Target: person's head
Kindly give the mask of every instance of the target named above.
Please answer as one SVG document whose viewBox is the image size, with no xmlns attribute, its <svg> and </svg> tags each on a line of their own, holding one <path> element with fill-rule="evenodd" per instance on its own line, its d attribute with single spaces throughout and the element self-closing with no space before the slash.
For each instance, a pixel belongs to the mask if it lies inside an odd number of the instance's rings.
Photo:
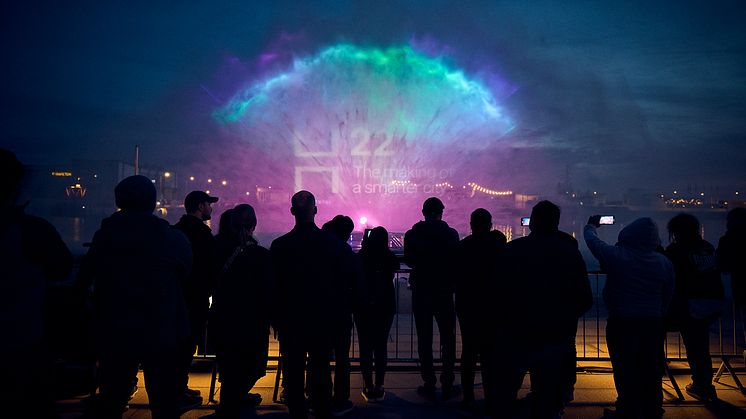
<svg viewBox="0 0 746 419">
<path fill-rule="evenodd" d="M 253 233 L 257 224 L 257 217 L 254 208 L 248 204 L 240 204 L 233 208 L 231 215 L 231 226 L 233 231 L 237 232 L 241 243 L 245 243 L 252 239 Z"/>
<path fill-rule="evenodd" d="M 213 211 L 211 204 L 216 202 L 220 199 L 217 197 L 213 197 L 203 191 L 195 190 L 186 195 L 184 202 L 184 205 L 186 213 L 195 216 L 203 221 L 211 220 L 212 209 Z"/>
<path fill-rule="evenodd" d="M 438 220 L 442 219 L 443 211 L 445 207 L 441 200 L 436 197 L 430 197 L 424 201 L 422 209 L 422 213 L 426 220 Z"/>
<path fill-rule="evenodd" d="M 313 222 L 317 211 L 316 203 L 314 195 L 311 192 L 304 190 L 295 193 L 291 199 L 291 214 L 296 218 L 296 223 L 305 222 Z"/>
<path fill-rule="evenodd" d="M 729 211 L 727 215 L 727 228 L 726 226 L 728 232 L 737 232 L 746 233 L 746 208 L 741 207 L 735 208 Z"/>
<path fill-rule="evenodd" d="M 488 210 L 482 208 L 478 208 L 471 213 L 470 221 L 470 225 L 472 233 L 476 234 L 489 232 L 492 227 L 492 219 L 491 215 Z"/>
<path fill-rule="evenodd" d="M 700 224 L 697 218 L 690 214 L 682 213 L 673 217 L 667 224 L 667 228 L 669 235 L 669 240 L 673 242 L 684 243 L 692 243 L 701 238 L 700 233 Z"/>
<path fill-rule="evenodd" d="M 322 226 L 322 230 L 329 232 L 333 234 L 338 237 L 341 241 L 347 242 L 354 228 L 354 223 L 350 217 L 341 214 L 336 216 L 331 220 Z"/>
<path fill-rule="evenodd" d="M 361 247 L 367 251 L 375 251 L 379 250 L 388 249 L 389 245 L 388 231 L 384 227 L 380 226 L 372 229 L 368 235 L 364 237 L 362 242 Z"/>
<path fill-rule="evenodd" d="M 17 198 L 19 193 L 24 170 L 22 165 L 15 155 L 15 154 L 8 150 L 0 148 L 0 207 L 12 206 Z"/>
<path fill-rule="evenodd" d="M 657 250 L 661 243 L 657 224 L 650 217 L 644 217 L 637 219 L 621 230 L 618 236 L 618 245 L 627 248 L 648 252 L 652 252 Z"/>
<path fill-rule="evenodd" d="M 119 182 L 115 188 L 115 205 L 123 211 L 132 212 L 153 212 L 156 206 L 156 189 L 152 181 L 147 177 L 140 175 L 134 175 L 126 178 Z"/>
<path fill-rule="evenodd" d="M 231 216 L 233 211 L 233 207 L 223 212 L 220 217 L 219 220 L 218 230 L 218 234 L 223 235 L 229 235 L 234 234 L 232 230 L 231 221 Z"/>
<path fill-rule="evenodd" d="M 533 232 L 542 233 L 549 233 L 558 231 L 561 211 L 559 207 L 546 199 L 537 203 L 533 208 L 530 217 L 529 229 Z"/>
</svg>

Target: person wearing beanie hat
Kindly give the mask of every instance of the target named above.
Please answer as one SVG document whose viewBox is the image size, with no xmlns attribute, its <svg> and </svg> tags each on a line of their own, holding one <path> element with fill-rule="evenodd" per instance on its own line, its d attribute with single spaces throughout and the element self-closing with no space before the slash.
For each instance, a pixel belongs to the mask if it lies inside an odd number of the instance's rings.
<svg viewBox="0 0 746 419">
<path fill-rule="evenodd" d="M 143 212 L 152 213 L 156 206 L 156 190 L 152 181 L 147 177 L 140 175 L 135 175 L 123 179 L 115 188 L 115 202 L 117 207 L 124 211 Z"/>
<path fill-rule="evenodd" d="M 143 368 L 146 389 L 153 418 L 179 418 L 180 406 L 178 356 L 190 334 L 184 298 L 181 285 L 191 270 L 192 256 L 189 243 L 184 235 L 153 214 L 156 192 L 152 182 L 144 176 L 131 176 L 121 181 L 115 188 L 116 205 L 122 210 L 103 220 L 81 265 L 79 281 L 90 281 L 93 286 L 94 314 L 94 328 L 99 381 L 99 396 L 94 407 L 96 417 L 119 417 L 126 406 L 139 365 Z"/>
</svg>

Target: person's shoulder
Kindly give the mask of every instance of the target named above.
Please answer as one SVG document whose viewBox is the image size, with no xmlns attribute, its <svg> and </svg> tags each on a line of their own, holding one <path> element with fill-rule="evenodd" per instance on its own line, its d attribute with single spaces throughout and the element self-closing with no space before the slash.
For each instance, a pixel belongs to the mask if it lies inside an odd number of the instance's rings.
<svg viewBox="0 0 746 419">
<path fill-rule="evenodd" d="M 448 230 L 450 235 L 453 237 L 458 241 L 459 239 L 459 234 L 457 230 L 449 226 L 448 225 Z"/>
<path fill-rule="evenodd" d="M 416 234 L 422 229 L 426 226 L 426 222 L 421 220 L 414 224 L 405 234 L 405 236 L 408 235 Z"/>
<path fill-rule="evenodd" d="M 56 229 L 50 222 L 43 218 L 36 216 L 24 213 L 21 217 L 21 226 L 31 234 L 41 234 L 45 235 L 50 234 L 58 234 Z"/>
<path fill-rule="evenodd" d="M 271 242 L 270 247 L 270 251 L 287 247 L 291 245 L 296 239 L 298 235 L 296 230 L 294 229 L 276 238 Z"/>
<path fill-rule="evenodd" d="M 709 241 L 702 239 L 699 245 L 702 252 L 707 253 L 713 253 L 715 252 L 715 248 Z"/>
<path fill-rule="evenodd" d="M 562 231 L 558 231 L 558 237 L 565 243 L 576 248 L 578 248 L 578 243 L 577 239 L 570 234 L 566 232 Z"/>
<path fill-rule="evenodd" d="M 516 238 L 506 243 L 506 248 L 509 249 L 513 249 L 525 246 L 525 245 L 530 244 L 531 240 L 531 236 L 526 236 L 522 237 Z"/>
<path fill-rule="evenodd" d="M 258 244 L 255 245 L 247 246 L 247 250 L 252 253 L 258 257 L 264 258 L 265 257 L 269 257 L 270 253 L 270 251 L 266 248 Z"/>
<path fill-rule="evenodd" d="M 154 220 L 154 224 L 160 229 L 162 229 L 167 236 L 173 240 L 182 241 L 189 243 L 189 239 L 186 233 L 182 230 L 173 228 L 166 220 L 160 219 L 156 217 L 156 220 Z"/>
<path fill-rule="evenodd" d="M 673 268 L 673 263 L 670 258 L 666 255 L 662 253 L 656 252 L 652 252 L 652 257 L 656 259 L 661 263 L 672 270 Z"/>
</svg>

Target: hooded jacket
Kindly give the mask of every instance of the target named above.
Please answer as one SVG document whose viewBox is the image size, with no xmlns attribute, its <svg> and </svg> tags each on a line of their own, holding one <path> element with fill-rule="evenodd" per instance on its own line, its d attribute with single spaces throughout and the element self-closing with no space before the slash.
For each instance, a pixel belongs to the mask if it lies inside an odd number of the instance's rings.
<svg viewBox="0 0 746 419">
<path fill-rule="evenodd" d="M 443 292 L 452 294 L 457 254 L 457 248 L 459 241 L 459 234 L 445 222 L 441 220 L 426 220 L 416 223 L 404 236 L 404 262 L 413 269 L 409 279 L 413 292 L 436 293 Z"/>
<path fill-rule="evenodd" d="M 596 227 L 592 225 L 585 225 L 584 236 L 587 246 L 607 272 L 607 279 L 602 293 L 610 318 L 651 317 L 662 317 L 665 313 L 673 295 L 675 276 L 673 265 L 664 255 L 655 250 L 661 245 L 657 226 L 651 218 L 638 218 L 619 233 L 617 246 L 613 246 L 606 243 L 597 236 Z"/>
</svg>

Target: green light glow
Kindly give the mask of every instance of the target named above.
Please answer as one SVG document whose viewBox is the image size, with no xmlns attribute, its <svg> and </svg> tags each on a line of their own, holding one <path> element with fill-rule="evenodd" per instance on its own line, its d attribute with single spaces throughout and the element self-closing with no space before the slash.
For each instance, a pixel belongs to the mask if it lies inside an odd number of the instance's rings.
<svg viewBox="0 0 746 419">
<path fill-rule="evenodd" d="M 358 123 L 364 123 L 373 131 L 397 132 L 411 141 L 420 138 L 435 142 L 453 141 L 471 132 L 471 139 L 498 138 L 513 128 L 513 124 L 495 100 L 491 92 L 479 82 L 468 78 L 463 71 L 451 68 L 439 58 L 429 57 L 415 51 L 410 46 L 395 46 L 384 49 L 356 47 L 345 43 L 326 48 L 317 55 L 296 59 L 289 70 L 274 77 L 259 81 L 240 92 L 225 106 L 214 113 L 215 118 L 224 123 L 293 125 L 297 129 L 303 126 L 319 125 L 308 121 L 323 119 L 331 122 L 344 119 L 343 115 L 354 113 Z"/>
</svg>

